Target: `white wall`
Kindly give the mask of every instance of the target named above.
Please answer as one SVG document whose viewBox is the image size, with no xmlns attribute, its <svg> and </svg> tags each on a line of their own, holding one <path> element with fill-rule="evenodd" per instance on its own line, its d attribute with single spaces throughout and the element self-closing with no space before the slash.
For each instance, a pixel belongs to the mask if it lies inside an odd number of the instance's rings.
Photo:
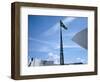
<svg viewBox="0 0 100 82">
<path fill-rule="evenodd" d="M 11 68 L 10 67 L 11 63 L 10 59 L 11 61 L 11 3 L 12 1 L 14 2 L 15 0 L 0 0 L 0 82 L 14 82 L 15 80 L 10 79 L 10 72 Z M 32 80 L 28 80 L 30 82 L 50 82 L 55 81 L 64 82 L 68 81 L 66 82 L 77 82 L 82 81 L 86 82 L 85 81 L 89 82 L 87 81 L 99 82 L 100 80 L 100 72 L 99 70 L 99 75 L 87 76 L 70 77 L 59 78 L 47 79 L 42 79 Z M 46 3 L 61 4 L 76 5 L 83 5 L 94 6 L 98 6 L 98 7 L 100 11 L 100 0 L 31 0 L 29 1 L 32 2 Z M 30 0 L 17 0 L 15 1 L 22 1 L 26 2 Z M 99 58 L 98 62 L 100 62 L 100 55 L 99 53 L 98 60 Z M 99 10 L 98 18 L 100 18 L 100 12 Z M 23 80 L 23 82 L 27 82 L 28 81 L 27 80 Z M 98 42 L 100 42 L 100 38 L 99 37 Z M 99 30 L 99 36 L 100 34 L 100 28 Z M 99 68 L 97 69 L 100 69 L 100 65 L 99 63 Z M 98 19 L 99 21 L 100 23 L 100 19 Z M 100 26 L 99 24 L 98 28 Z M 98 44 L 100 45 L 100 43 Z M 100 48 L 100 46 L 98 47 Z M 99 52 L 100 54 L 100 51 Z"/>
</svg>

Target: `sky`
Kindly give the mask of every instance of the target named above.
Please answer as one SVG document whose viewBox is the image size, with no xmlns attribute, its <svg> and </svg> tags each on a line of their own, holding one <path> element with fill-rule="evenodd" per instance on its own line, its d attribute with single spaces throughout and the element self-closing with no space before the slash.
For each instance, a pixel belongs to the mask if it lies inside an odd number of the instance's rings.
<svg viewBox="0 0 100 82">
<path fill-rule="evenodd" d="M 28 58 L 33 58 L 31 57 L 43 60 L 48 60 L 52 61 L 53 60 L 55 64 L 60 64 L 60 31 L 59 33 L 60 29 L 60 20 L 62 20 L 64 24 L 68 29 L 67 30 L 63 29 L 62 32 L 63 30 L 63 43 L 64 59 L 64 63 L 66 64 L 71 63 L 75 63 L 80 62 L 87 63 L 88 58 L 87 49 L 84 48 L 79 45 L 73 41 L 72 42 L 72 38 L 76 35 L 75 34 L 83 30 L 84 29 L 86 29 L 88 25 L 87 23 L 88 21 L 87 17 L 79 17 L 63 16 L 50 16 L 42 15 L 44 16 L 40 15 L 28 15 Z"/>
</svg>

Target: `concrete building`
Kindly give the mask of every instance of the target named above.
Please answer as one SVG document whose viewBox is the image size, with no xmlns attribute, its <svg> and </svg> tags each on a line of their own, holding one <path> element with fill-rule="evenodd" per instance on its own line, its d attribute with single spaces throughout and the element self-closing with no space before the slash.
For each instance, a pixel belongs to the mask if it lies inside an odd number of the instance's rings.
<svg viewBox="0 0 100 82">
<path fill-rule="evenodd" d="M 42 65 L 53 65 L 54 63 L 54 61 L 43 60 L 41 61 Z"/>
</svg>

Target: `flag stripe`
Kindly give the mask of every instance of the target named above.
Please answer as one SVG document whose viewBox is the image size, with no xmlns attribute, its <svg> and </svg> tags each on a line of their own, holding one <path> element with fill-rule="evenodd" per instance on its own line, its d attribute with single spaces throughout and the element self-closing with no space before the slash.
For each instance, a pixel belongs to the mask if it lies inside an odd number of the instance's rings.
<svg viewBox="0 0 100 82">
<path fill-rule="evenodd" d="M 67 30 L 67 28 L 61 20 L 60 21 L 60 26 Z"/>
</svg>

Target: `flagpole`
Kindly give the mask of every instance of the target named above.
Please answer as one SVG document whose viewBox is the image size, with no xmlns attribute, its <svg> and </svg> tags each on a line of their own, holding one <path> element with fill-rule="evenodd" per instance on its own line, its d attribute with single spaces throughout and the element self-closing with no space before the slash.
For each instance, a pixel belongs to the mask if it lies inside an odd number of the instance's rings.
<svg viewBox="0 0 100 82">
<path fill-rule="evenodd" d="M 64 59 L 63 50 L 63 46 L 62 33 L 62 28 L 60 24 L 60 65 L 64 65 Z"/>
</svg>

